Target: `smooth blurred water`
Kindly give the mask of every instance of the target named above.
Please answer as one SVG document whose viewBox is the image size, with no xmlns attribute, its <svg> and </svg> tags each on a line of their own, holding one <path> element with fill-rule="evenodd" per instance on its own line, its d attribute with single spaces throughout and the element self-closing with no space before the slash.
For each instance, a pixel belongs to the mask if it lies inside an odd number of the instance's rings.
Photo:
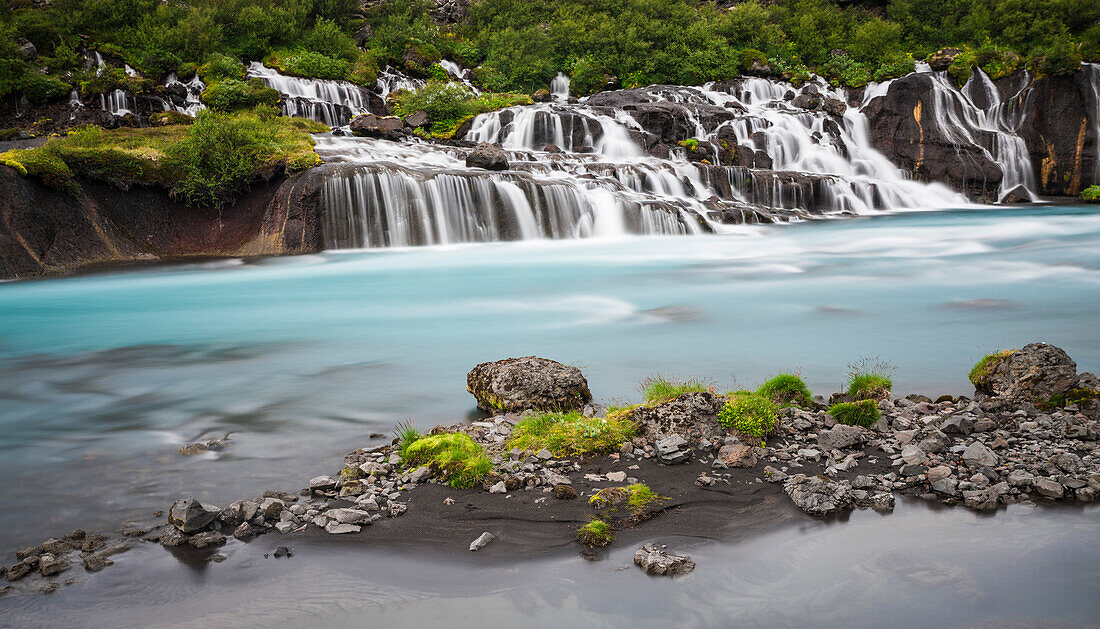
<svg viewBox="0 0 1100 629">
<path fill-rule="evenodd" d="M 897 365 L 895 393 L 970 393 L 966 375 L 975 360 L 988 351 L 1044 340 L 1065 348 L 1083 370 L 1100 370 L 1100 212 L 1083 206 L 911 213 L 773 227 L 747 227 L 730 235 L 578 241 L 543 241 L 386 250 L 144 268 L 0 286 L 0 456 L 1 552 L 77 527 L 113 526 L 122 518 L 147 517 L 182 492 L 220 503 L 274 487 L 293 490 L 314 474 L 335 471 L 342 455 L 407 417 L 422 427 L 462 419 L 473 410 L 464 375 L 477 362 L 534 353 L 583 367 L 598 400 L 631 398 L 640 380 L 656 373 L 710 378 L 719 386 L 752 385 L 781 370 L 801 370 L 813 390 L 826 395 L 842 386 L 847 363 L 874 354 Z M 175 453 L 182 442 L 233 433 L 226 452 L 189 458 Z"/>
</svg>

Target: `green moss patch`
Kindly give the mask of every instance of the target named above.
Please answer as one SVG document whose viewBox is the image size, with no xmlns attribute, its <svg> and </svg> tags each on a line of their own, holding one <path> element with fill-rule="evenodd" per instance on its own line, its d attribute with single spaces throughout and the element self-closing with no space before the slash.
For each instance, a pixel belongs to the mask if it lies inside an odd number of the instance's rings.
<svg viewBox="0 0 1100 629">
<path fill-rule="evenodd" d="M 1100 185 L 1092 185 L 1081 191 L 1080 198 L 1087 203 L 1100 203 Z"/>
<path fill-rule="evenodd" d="M 877 358 L 863 358 L 856 362 L 848 365 L 849 369 L 847 395 L 860 400 L 873 400 L 888 399 L 891 393 L 895 368 L 887 362 Z"/>
<path fill-rule="evenodd" d="M 409 444 L 401 454 L 403 463 L 410 467 L 429 466 L 454 488 L 468 488 L 476 486 L 492 469 L 492 463 L 481 446 L 465 433 L 445 433 L 422 437 Z"/>
<path fill-rule="evenodd" d="M 577 538 L 580 543 L 587 547 L 592 548 L 603 547 L 611 544 L 614 540 L 614 531 L 611 525 L 605 521 L 600 519 L 592 519 L 591 521 L 577 529 Z"/>
<path fill-rule="evenodd" d="M 546 412 L 522 420 L 516 427 L 507 447 L 533 451 L 547 449 L 556 456 L 573 456 L 592 453 L 612 452 L 618 450 L 622 443 L 631 439 L 637 431 L 637 426 L 630 419 L 620 416 L 601 418 L 588 418 L 577 412 Z"/>
<path fill-rule="evenodd" d="M 759 394 L 746 391 L 737 391 L 729 394 L 726 403 L 719 412 L 718 419 L 719 424 L 728 429 L 734 429 L 742 434 L 762 440 L 775 429 L 778 420 L 779 408 L 775 402 Z"/>
<path fill-rule="evenodd" d="M 845 402 L 836 404 L 828 409 L 828 413 L 842 424 L 866 427 L 870 427 L 876 423 L 882 415 L 876 401 L 868 399 L 855 402 Z"/>
<path fill-rule="evenodd" d="M 987 394 L 992 393 L 988 380 L 997 364 L 1012 354 L 1015 350 L 1002 350 L 1000 351 L 991 353 L 985 356 L 978 361 L 971 370 L 968 377 L 970 381 L 975 387 L 979 391 Z"/>
</svg>

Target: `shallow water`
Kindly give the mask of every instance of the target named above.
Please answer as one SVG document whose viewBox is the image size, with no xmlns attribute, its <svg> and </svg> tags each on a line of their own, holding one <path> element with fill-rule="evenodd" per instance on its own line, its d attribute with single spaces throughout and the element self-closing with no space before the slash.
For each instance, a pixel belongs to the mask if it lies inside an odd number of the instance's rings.
<svg viewBox="0 0 1100 629">
<path fill-rule="evenodd" d="M 655 373 L 710 377 L 718 387 L 753 385 L 779 370 L 800 369 L 814 391 L 826 394 L 841 387 L 848 361 L 875 354 L 897 365 L 896 393 L 970 393 L 965 373 L 984 352 L 1044 340 L 1064 347 L 1084 370 L 1100 370 L 1100 212 L 1083 206 L 910 213 L 773 227 L 749 227 L 721 236 L 511 243 L 337 253 L 246 262 L 234 260 L 130 270 L 0 286 L 0 476 L 7 480 L 0 489 L 0 552 L 76 528 L 114 527 L 123 519 L 147 519 L 181 493 L 220 503 L 274 488 L 294 490 L 316 473 L 334 472 L 343 454 L 407 418 L 424 427 L 463 418 L 474 410 L 464 375 L 477 362 L 533 353 L 582 366 L 598 399 L 632 398 L 640 380 Z M 232 433 L 227 451 L 188 458 L 175 453 L 182 442 Z"/>
<path fill-rule="evenodd" d="M 904 499 L 892 515 L 857 510 L 845 521 L 822 522 L 810 519 L 735 543 L 683 537 L 654 540 L 694 556 L 696 572 L 675 580 L 647 576 L 632 565 L 633 544 L 614 549 L 605 559 L 591 563 L 575 556 L 536 561 L 498 562 L 473 553 L 451 562 L 365 551 L 337 543 L 290 543 L 296 555 L 289 559 L 263 558 L 263 554 L 288 539 L 270 534 L 248 545 L 233 541 L 221 550 L 228 558 L 222 563 L 192 569 L 177 562 L 168 551 L 151 544 L 117 557 L 117 565 L 49 596 L 16 596 L 0 599 L 0 626 L 57 626 L 71 623 L 122 628 L 160 626 L 187 627 L 236 626 L 291 627 L 433 626 L 494 628 L 583 626 L 618 627 L 1037 627 L 1094 627 L 1100 603 L 1100 509 L 1011 507 L 991 516 Z"/>
</svg>

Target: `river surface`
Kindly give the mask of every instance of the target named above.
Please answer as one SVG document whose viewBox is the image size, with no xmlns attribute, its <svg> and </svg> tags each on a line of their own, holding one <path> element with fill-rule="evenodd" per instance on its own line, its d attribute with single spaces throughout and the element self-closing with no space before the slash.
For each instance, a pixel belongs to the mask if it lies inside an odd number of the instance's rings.
<svg viewBox="0 0 1100 629">
<path fill-rule="evenodd" d="M 656 539 L 674 550 L 691 554 L 698 564 L 695 573 L 676 579 L 646 576 L 631 564 L 635 544 L 617 546 L 601 561 L 587 561 L 575 555 L 532 561 L 497 562 L 471 553 L 458 560 L 432 560 L 422 555 L 366 554 L 344 544 L 292 544 L 295 555 L 287 560 L 263 556 L 282 541 L 269 534 L 248 545 L 233 541 L 221 549 L 226 561 L 201 567 L 186 567 L 160 546 L 148 545 L 115 558 L 118 564 L 49 596 L 23 595 L 0 599 L 0 626 L 198 627 L 481 627 L 488 629 L 582 627 L 651 627 L 978 628 L 1095 628 L 1100 610 L 1100 509 L 1012 506 L 991 516 L 909 500 L 900 500 L 894 514 L 855 511 L 845 520 L 820 521 L 809 518 L 738 542 L 678 537 Z"/>
<path fill-rule="evenodd" d="M 638 381 L 655 374 L 707 377 L 718 387 L 753 386 L 778 371 L 799 369 L 815 392 L 827 395 L 842 386 L 848 362 L 875 355 L 897 366 L 895 393 L 972 394 L 965 374 L 988 351 L 1042 340 L 1064 347 L 1083 371 L 1100 369 L 1100 213 L 1094 208 L 1057 206 L 914 212 L 779 226 L 746 226 L 724 235 L 516 242 L 342 252 L 300 257 L 148 267 L 0 286 L 0 505 L 0 549 L 3 553 L 76 528 L 113 528 L 124 520 L 152 521 L 152 513 L 184 494 L 219 504 L 274 488 L 295 491 L 312 475 L 337 471 L 342 455 L 407 419 L 424 428 L 475 414 L 465 383 L 466 372 L 478 362 L 533 353 L 582 367 L 599 401 L 636 398 Z M 191 458 L 176 454 L 181 444 L 231 434 L 227 450 Z"/>
</svg>

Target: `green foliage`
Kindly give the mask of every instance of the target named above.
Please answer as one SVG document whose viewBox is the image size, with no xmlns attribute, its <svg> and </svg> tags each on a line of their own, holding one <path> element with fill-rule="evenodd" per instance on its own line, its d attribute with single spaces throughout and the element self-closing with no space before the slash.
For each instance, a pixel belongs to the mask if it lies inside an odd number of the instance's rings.
<svg viewBox="0 0 1100 629">
<path fill-rule="evenodd" d="M 395 438 L 398 440 L 398 449 L 402 458 L 407 457 L 408 448 L 415 442 L 423 436 L 414 426 L 410 420 L 397 425 L 394 431 Z"/>
<path fill-rule="evenodd" d="M 465 433 L 444 433 L 422 437 L 412 442 L 401 454 L 403 464 L 407 466 L 432 466 L 454 488 L 468 488 L 476 486 L 492 469 L 492 463 L 481 446 Z"/>
<path fill-rule="evenodd" d="M 551 413 L 540 414 L 521 420 L 508 443 L 508 448 L 518 448 L 528 451 L 547 449 L 556 456 L 573 456 L 591 453 L 612 452 L 618 450 L 622 443 L 631 439 L 638 427 L 626 417 L 588 418 L 577 412 Z"/>
<path fill-rule="evenodd" d="M 831 57 L 821 69 L 822 73 L 835 85 L 843 85 L 855 88 L 865 86 L 872 78 L 871 73 L 865 65 L 846 55 L 838 54 Z"/>
<path fill-rule="evenodd" d="M 768 56 L 759 50 L 748 48 L 741 50 L 738 54 L 738 62 L 741 68 L 746 70 L 750 68 L 755 64 L 764 65 L 768 64 Z"/>
<path fill-rule="evenodd" d="M 647 485 L 643 483 L 635 483 L 628 486 L 629 497 L 627 503 L 630 509 L 637 515 L 642 512 L 655 502 L 663 499 L 657 494 Z"/>
<path fill-rule="evenodd" d="M 1100 203 L 1100 185 L 1092 185 L 1082 190 L 1080 194 L 1080 198 L 1087 203 Z"/>
<path fill-rule="evenodd" d="M 196 69 L 200 77 L 205 83 L 212 83 L 228 78 L 242 80 L 247 76 L 245 66 L 235 57 L 225 54 L 216 53 L 206 56 L 204 63 Z"/>
<path fill-rule="evenodd" d="M 1002 350 L 987 355 L 980 359 L 973 367 L 968 376 L 970 381 L 975 387 L 979 391 L 990 393 L 988 379 L 996 365 L 1003 359 L 1014 353 L 1014 350 Z"/>
<path fill-rule="evenodd" d="M 593 548 L 606 546 L 612 543 L 614 539 L 614 531 L 610 524 L 601 519 L 593 518 L 591 521 L 577 529 L 577 538 L 580 543 L 587 547 Z"/>
<path fill-rule="evenodd" d="M 31 149 L 13 150 L 0 154 L 0 163 L 13 167 L 22 175 L 35 177 L 48 186 L 69 191 L 76 191 L 72 172 L 68 165 L 53 151 L 46 147 Z"/>
<path fill-rule="evenodd" d="M 590 95 L 603 89 L 607 83 L 607 75 L 594 59 L 590 57 L 584 57 L 576 62 L 572 69 L 570 84 L 570 90 L 574 96 L 581 97 Z"/>
<path fill-rule="evenodd" d="M 773 401 L 781 406 L 792 406 L 807 407 L 812 404 L 812 394 L 802 379 L 795 374 L 783 373 L 775 376 L 767 381 L 757 390 L 757 394 Z"/>
<path fill-rule="evenodd" d="M 752 436 L 762 440 L 775 429 L 780 408 L 771 400 L 758 394 L 744 391 L 730 393 L 726 403 L 720 411 L 718 417 L 719 424 L 728 429 L 734 429 L 743 434 Z"/>
<path fill-rule="evenodd" d="M 1072 40 L 1064 36 L 1057 38 L 1048 46 L 1041 50 L 1041 59 L 1039 66 L 1043 73 L 1057 76 L 1074 74 L 1079 68 L 1082 58 Z"/>
<path fill-rule="evenodd" d="M 401 90 L 394 95 L 392 108 L 395 114 L 403 117 L 423 110 L 428 116 L 433 134 L 439 137 L 449 137 L 462 122 L 474 115 L 515 105 L 528 104 L 532 102 L 529 96 L 523 94 L 507 93 L 483 93 L 476 95 L 461 83 L 432 80 L 418 90 Z"/>
<path fill-rule="evenodd" d="M 686 148 L 690 151 L 695 151 L 698 146 L 698 140 L 694 138 L 690 138 L 678 142 L 679 145 Z"/>
<path fill-rule="evenodd" d="M 848 365 L 848 380 L 847 395 L 862 400 L 876 400 L 889 398 L 893 384 L 892 378 L 896 370 L 889 362 L 880 360 L 876 357 L 872 358 L 866 357 Z"/>
<path fill-rule="evenodd" d="M 873 80 L 877 82 L 900 77 L 913 72 L 915 69 L 915 61 L 912 55 L 907 53 L 898 53 L 885 58 L 879 68 L 874 71 Z"/>
<path fill-rule="evenodd" d="M 231 78 L 226 78 L 207 86 L 201 95 L 202 102 L 213 111 L 230 112 L 242 109 L 249 109 L 259 105 L 274 106 L 280 102 L 281 94 L 276 90 L 267 87 L 257 78 L 242 80 Z"/>
<path fill-rule="evenodd" d="M 854 402 L 844 402 L 835 404 L 828 409 L 828 413 L 842 424 L 866 427 L 870 427 L 876 423 L 881 416 L 881 412 L 874 400 L 867 399 Z"/>
<path fill-rule="evenodd" d="M 72 88 L 67 82 L 53 76 L 31 71 L 25 74 L 21 83 L 23 91 L 30 102 L 34 104 L 44 104 L 62 99 L 68 95 Z"/>
<path fill-rule="evenodd" d="M 685 393 L 694 392 L 705 392 L 714 389 L 711 385 L 694 377 L 683 380 L 669 378 L 658 375 L 644 380 L 640 387 L 643 398 L 647 404 L 655 404 L 672 400 Z"/>
<path fill-rule="evenodd" d="M 150 124 L 154 126 L 187 125 L 193 123 L 194 118 L 188 115 L 175 111 L 167 111 L 151 114 L 149 118 Z"/>
</svg>

